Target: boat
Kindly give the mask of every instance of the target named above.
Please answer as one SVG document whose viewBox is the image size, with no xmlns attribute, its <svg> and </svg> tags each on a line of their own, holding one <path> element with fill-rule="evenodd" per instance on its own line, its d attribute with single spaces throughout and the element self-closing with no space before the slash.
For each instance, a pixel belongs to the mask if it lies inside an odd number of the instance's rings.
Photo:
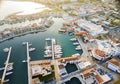
<svg viewBox="0 0 120 84">
<path fill-rule="evenodd" d="M 23 42 L 22 45 L 26 45 L 27 42 Z"/>
<path fill-rule="evenodd" d="M 0 71 L 4 70 L 5 68 L 6 67 L 2 67 L 1 69 L 0 67 Z"/>
<path fill-rule="evenodd" d="M 63 53 L 57 53 L 56 55 L 55 53 L 55 58 L 61 58 L 62 54 Z"/>
<path fill-rule="evenodd" d="M 5 79 L 7 80 L 4 80 L 4 83 L 9 82 L 9 79 Z"/>
<path fill-rule="evenodd" d="M 74 48 L 77 50 L 81 50 L 81 48 Z"/>
<path fill-rule="evenodd" d="M 75 48 L 77 50 L 81 50 L 81 46 L 80 45 Z"/>
<path fill-rule="evenodd" d="M 9 52 L 9 48 L 4 48 L 3 51 L 5 52 Z"/>
<path fill-rule="evenodd" d="M 13 69 L 13 63 L 10 63 L 7 67 L 7 71 L 9 71 Z"/>
<path fill-rule="evenodd" d="M 51 50 L 47 50 L 43 52 L 46 54 L 51 54 L 53 52 Z"/>
<path fill-rule="evenodd" d="M 57 52 L 59 51 L 56 51 L 55 54 L 62 54 L 64 52 L 61 51 Z"/>
<path fill-rule="evenodd" d="M 76 41 L 78 39 L 75 38 L 73 38 L 69 40 L 73 41 Z"/>
<path fill-rule="evenodd" d="M 29 50 L 30 52 L 35 51 L 35 48 L 30 48 Z"/>
<path fill-rule="evenodd" d="M 28 62 L 25 60 L 21 61 L 24 62 Z"/>
<path fill-rule="evenodd" d="M 44 57 L 52 57 L 52 55 L 50 54 L 46 54 L 48 55 L 44 55 Z"/>
<path fill-rule="evenodd" d="M 80 45 L 78 44 L 80 43 L 77 42 L 73 43 L 73 45 Z"/>
<path fill-rule="evenodd" d="M 55 55 L 55 58 L 61 58 L 61 55 Z"/>
<path fill-rule="evenodd" d="M 29 44 L 29 47 L 33 45 L 31 44 Z"/>
<path fill-rule="evenodd" d="M 78 53 L 74 54 L 71 56 L 80 56 L 80 54 Z"/>
<path fill-rule="evenodd" d="M 6 75 L 7 76 L 12 74 L 14 72 L 7 72 Z"/>
<path fill-rule="evenodd" d="M 45 49 L 47 50 L 48 49 L 52 49 L 52 47 L 50 46 L 46 46 Z"/>
<path fill-rule="evenodd" d="M 47 38 L 44 40 L 49 41 L 51 40 L 51 38 Z"/>
</svg>

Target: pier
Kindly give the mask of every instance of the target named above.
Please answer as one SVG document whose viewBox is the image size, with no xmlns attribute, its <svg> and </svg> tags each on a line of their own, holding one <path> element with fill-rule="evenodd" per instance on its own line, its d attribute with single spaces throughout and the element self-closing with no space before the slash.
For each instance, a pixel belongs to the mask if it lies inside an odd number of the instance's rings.
<svg viewBox="0 0 120 84">
<path fill-rule="evenodd" d="M 30 43 L 26 42 L 27 50 L 27 62 L 28 74 L 28 84 L 32 84 L 31 80 L 32 80 L 31 76 L 32 77 L 31 75 L 30 66 L 30 62 L 29 49 L 29 44 Z"/>
<path fill-rule="evenodd" d="M 9 64 L 9 61 L 11 53 L 12 47 L 10 47 L 9 50 L 6 62 L 5 63 L 5 68 L 2 76 L 1 83 L 2 84 L 4 84 L 5 75 L 6 75 L 7 68 Z"/>
<path fill-rule="evenodd" d="M 58 61 L 54 59 L 53 61 L 52 59 L 52 63 L 54 66 L 55 76 L 57 83 L 58 84 L 59 84 L 60 78 L 59 68 L 58 65 Z"/>
<path fill-rule="evenodd" d="M 51 39 L 52 47 L 52 60 L 56 59 L 55 58 L 54 50 L 54 46 L 53 39 Z"/>
</svg>

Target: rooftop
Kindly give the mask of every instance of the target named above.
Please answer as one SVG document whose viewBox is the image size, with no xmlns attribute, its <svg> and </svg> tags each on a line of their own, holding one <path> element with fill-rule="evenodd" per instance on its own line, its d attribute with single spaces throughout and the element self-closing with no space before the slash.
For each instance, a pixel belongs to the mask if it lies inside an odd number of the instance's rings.
<svg viewBox="0 0 120 84">
<path fill-rule="evenodd" d="M 41 60 L 37 61 L 32 61 L 31 60 L 30 65 L 43 64 L 50 64 L 51 62 L 51 60 Z"/>
<path fill-rule="evenodd" d="M 62 69 L 66 67 L 63 65 L 59 65 L 59 69 Z"/>
<path fill-rule="evenodd" d="M 109 62 L 119 67 L 120 69 L 120 61 L 116 60 L 118 59 L 113 58 L 108 61 Z"/>
<path fill-rule="evenodd" d="M 104 51 L 98 49 L 94 49 L 93 52 L 98 55 L 102 57 L 105 57 L 106 55 Z"/>
<path fill-rule="evenodd" d="M 87 32 L 83 31 L 78 31 L 80 32 L 76 32 L 75 35 L 85 35 L 89 40 L 94 38 L 91 37 L 93 36 L 90 36 Z"/>
<path fill-rule="evenodd" d="M 92 37 L 93 36 L 100 34 L 105 33 L 105 32 L 102 26 L 98 25 L 95 24 L 90 22 L 91 21 L 82 20 L 81 19 L 79 23 L 78 21 L 78 25 L 82 28 L 91 33 Z M 99 30 L 99 31 L 98 32 L 98 30 Z"/>
<path fill-rule="evenodd" d="M 103 83 L 104 82 L 103 78 L 99 75 L 95 69 L 96 68 L 91 68 L 84 70 L 82 73 L 85 78 L 90 76 L 94 78 L 96 79 L 99 84 Z M 92 78 L 90 79 L 93 80 Z"/>
<path fill-rule="evenodd" d="M 78 60 L 78 56 L 70 56 L 72 57 L 67 57 L 58 59 L 59 62 L 64 62 L 74 60 Z"/>
</svg>

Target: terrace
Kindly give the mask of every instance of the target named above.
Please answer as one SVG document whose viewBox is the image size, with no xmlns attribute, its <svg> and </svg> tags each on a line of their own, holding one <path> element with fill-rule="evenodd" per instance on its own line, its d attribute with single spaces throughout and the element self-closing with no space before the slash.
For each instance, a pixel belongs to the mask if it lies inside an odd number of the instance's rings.
<svg viewBox="0 0 120 84">
<path fill-rule="evenodd" d="M 32 82 L 36 81 L 34 80 L 38 78 L 40 82 L 41 81 L 47 81 L 51 79 L 54 79 L 55 77 L 54 68 L 52 64 L 51 66 L 51 61 L 49 60 L 42 60 L 38 61 L 31 61 L 30 64 L 32 76 Z"/>
<path fill-rule="evenodd" d="M 113 79 L 109 76 L 111 76 L 109 73 L 109 75 L 106 73 L 100 68 L 90 68 L 88 69 L 87 69 L 83 71 L 82 71 L 81 75 L 83 79 L 83 81 L 87 83 L 88 84 L 102 84 L 107 82 Z"/>
</svg>

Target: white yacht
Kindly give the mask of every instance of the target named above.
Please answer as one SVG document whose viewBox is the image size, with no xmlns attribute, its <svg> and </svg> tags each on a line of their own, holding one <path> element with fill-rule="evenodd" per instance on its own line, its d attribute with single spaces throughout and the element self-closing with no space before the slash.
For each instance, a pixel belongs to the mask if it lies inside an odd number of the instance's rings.
<svg viewBox="0 0 120 84">
<path fill-rule="evenodd" d="M 73 41 L 76 41 L 78 39 L 75 38 L 73 38 L 69 40 Z"/>
<path fill-rule="evenodd" d="M 55 58 L 61 58 L 61 55 L 55 55 Z"/>
<path fill-rule="evenodd" d="M 4 84 L 5 83 L 9 82 L 9 79 L 5 79 L 7 80 L 4 80 Z"/>
<path fill-rule="evenodd" d="M 51 38 L 47 38 L 44 40 L 49 41 L 51 40 Z"/>
<path fill-rule="evenodd" d="M 25 60 L 21 61 L 24 62 L 28 62 Z"/>
<path fill-rule="evenodd" d="M 27 42 L 23 42 L 22 45 L 26 45 Z"/>
<path fill-rule="evenodd" d="M 9 71 L 13 69 L 13 63 L 10 63 L 7 67 L 7 71 Z"/>
<path fill-rule="evenodd" d="M 4 48 L 3 51 L 5 52 L 9 52 L 9 48 Z"/>
<path fill-rule="evenodd" d="M 32 44 L 29 44 L 29 46 L 32 46 Z"/>
<path fill-rule="evenodd" d="M 80 56 L 80 54 L 78 53 L 74 54 L 71 56 Z"/>
<path fill-rule="evenodd" d="M 12 74 L 14 72 L 7 72 L 6 75 L 7 76 Z"/>
<path fill-rule="evenodd" d="M 73 43 L 73 45 L 80 45 L 78 44 L 80 43 L 77 42 Z"/>
<path fill-rule="evenodd" d="M 51 54 L 53 52 L 51 50 L 47 50 L 43 52 L 46 54 Z"/>
<path fill-rule="evenodd" d="M 55 54 L 62 54 L 64 52 L 58 51 L 60 52 L 56 51 Z"/>
<path fill-rule="evenodd" d="M 44 57 L 52 57 L 52 55 L 50 54 L 46 54 L 48 55 L 44 55 Z"/>
<path fill-rule="evenodd" d="M 5 68 L 6 67 L 2 67 L 1 69 L 0 67 L 0 71 L 4 70 Z"/>
<path fill-rule="evenodd" d="M 50 46 L 46 46 L 45 49 L 52 49 L 52 47 Z"/>
<path fill-rule="evenodd" d="M 35 51 L 35 48 L 30 48 L 29 50 L 30 52 Z"/>
<path fill-rule="evenodd" d="M 77 50 L 81 50 L 81 46 L 80 45 L 75 48 Z"/>
</svg>

